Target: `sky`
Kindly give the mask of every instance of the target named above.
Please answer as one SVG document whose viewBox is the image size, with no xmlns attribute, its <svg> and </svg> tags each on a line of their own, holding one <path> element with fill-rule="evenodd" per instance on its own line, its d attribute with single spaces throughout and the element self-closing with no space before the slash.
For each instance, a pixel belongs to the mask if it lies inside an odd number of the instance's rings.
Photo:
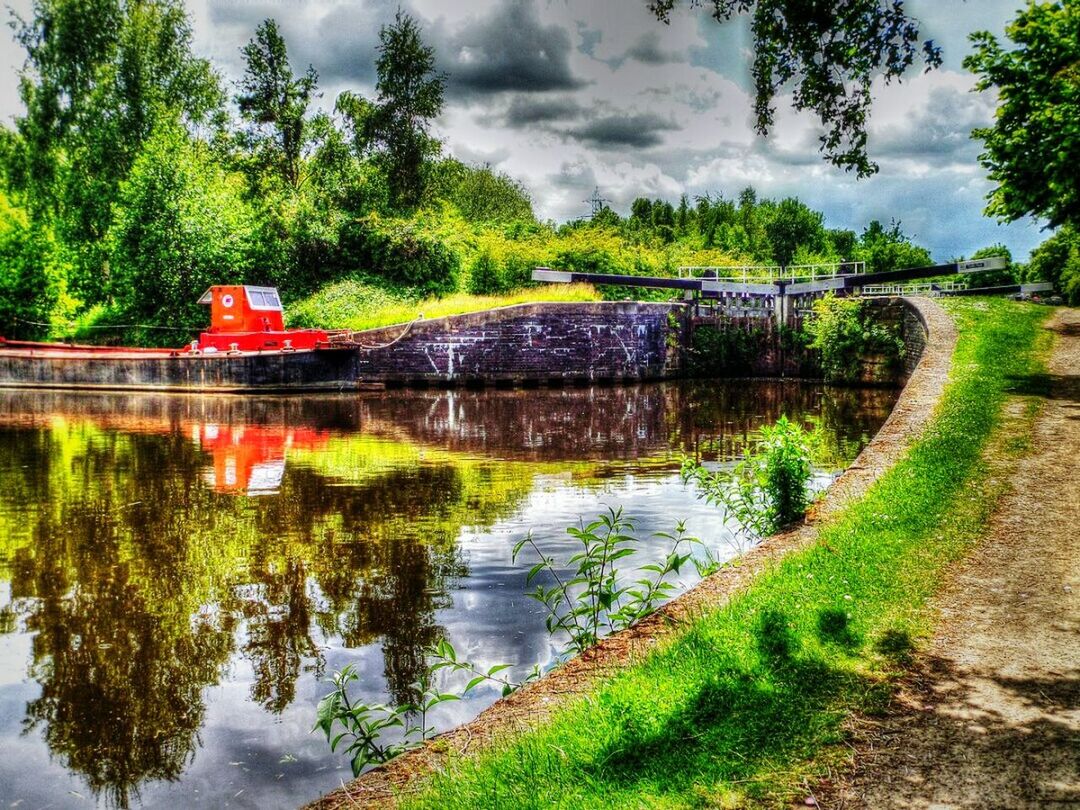
<svg viewBox="0 0 1080 810">
<path fill-rule="evenodd" d="M 943 68 L 925 74 L 916 68 L 902 82 L 876 86 L 868 147 L 881 172 L 863 181 L 822 161 L 818 151 L 816 122 L 779 99 L 776 125 L 767 140 L 752 130 L 749 68 L 753 48 L 745 21 L 720 25 L 701 9 L 682 8 L 665 26 L 649 13 L 646 0 L 392 0 L 189 0 L 197 54 L 210 58 L 230 84 L 243 74 L 241 50 L 261 20 L 273 16 L 281 26 L 295 71 L 316 67 L 325 108 L 346 88 L 372 97 L 378 31 L 400 8 L 415 17 L 447 78 L 446 105 L 434 128 L 449 153 L 467 162 L 488 164 L 521 180 L 530 191 L 538 216 L 560 222 L 587 214 L 594 187 L 623 215 L 635 197 L 735 196 L 749 184 L 765 197 L 796 196 L 825 214 L 827 227 L 862 230 L 870 220 L 896 221 L 940 262 L 1004 242 L 1020 260 L 1047 235 L 1034 220 L 1002 225 L 982 215 L 990 184 L 977 160 L 981 145 L 969 137 L 971 129 L 993 121 L 993 94 L 972 92 L 973 77 L 961 67 L 971 31 L 985 29 L 1000 35 L 1022 0 L 907 0 L 908 11 L 920 21 L 922 37 L 934 39 L 944 50 Z M 16 74 L 24 56 L 9 34 L 0 33 L 0 121 L 9 122 L 20 112 Z M 26 17 L 30 0 L 13 0 L 10 7 Z"/>
</svg>

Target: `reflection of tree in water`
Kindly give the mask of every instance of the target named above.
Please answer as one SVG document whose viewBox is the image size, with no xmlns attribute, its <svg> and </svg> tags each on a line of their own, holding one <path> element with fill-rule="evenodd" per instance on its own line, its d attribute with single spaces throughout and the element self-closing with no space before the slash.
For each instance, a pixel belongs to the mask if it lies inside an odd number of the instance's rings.
<svg viewBox="0 0 1080 810">
<path fill-rule="evenodd" d="M 183 548 L 164 551 L 183 538 L 168 530 L 168 512 L 149 509 L 150 523 L 142 536 L 155 541 L 137 549 L 125 548 L 124 512 L 114 506 L 132 492 L 114 492 L 113 483 L 98 477 L 103 487 L 92 493 L 56 493 L 60 507 L 38 516 L 32 549 L 20 548 L 13 571 L 12 588 L 14 598 L 33 600 L 27 628 L 34 633 L 31 675 L 41 684 L 41 696 L 27 704 L 27 730 L 41 728 L 51 751 L 62 756 L 70 769 L 82 773 L 91 789 L 119 807 L 126 807 L 146 779 L 177 779 L 195 752 L 204 712 L 201 690 L 217 681 L 231 648 L 231 632 L 221 622 L 190 610 L 173 562 L 183 555 Z M 161 576 L 144 577 L 141 563 L 150 558 L 162 566 Z M 98 452 L 92 450 L 80 460 L 90 468 L 104 461 Z M 162 495 L 153 486 L 139 495 Z M 47 470 L 50 460 L 44 456 L 36 461 Z"/>
<path fill-rule="evenodd" d="M 314 485 L 318 492 L 308 493 L 320 512 L 337 516 L 341 533 L 329 532 L 315 544 L 312 572 L 327 605 L 320 615 L 324 632 L 340 636 L 347 647 L 360 647 L 381 637 L 388 690 L 396 702 L 410 701 L 416 697 L 411 688 L 424 667 L 424 650 L 438 639 L 440 631 L 433 618 L 436 610 L 450 605 L 447 593 L 454 579 L 468 575 L 458 553 L 457 539 L 462 523 L 460 513 L 472 489 L 464 487 L 460 470 L 450 465 L 416 467 L 391 472 L 360 487 L 331 487 L 316 476 L 299 471 L 288 483 L 300 489 Z"/>
<path fill-rule="evenodd" d="M 239 652 L 252 662 L 252 699 L 276 714 L 293 702 L 301 672 L 322 670 L 317 632 L 341 635 L 348 647 L 382 641 L 390 691 L 396 700 L 406 700 L 423 664 L 423 650 L 440 636 L 434 611 L 445 604 L 451 579 L 464 573 L 455 544 L 465 518 L 494 517 L 529 490 L 525 481 L 508 497 L 486 497 L 451 464 L 407 466 L 353 485 L 333 481 L 300 466 L 287 471 L 280 496 L 250 500 L 213 493 L 201 478 L 207 459 L 179 432 L 162 435 L 85 434 L 67 427 L 23 434 L 18 442 L 0 443 L 0 464 L 14 501 L 32 507 L 34 536 L 12 555 L 12 595 L 35 637 L 31 673 L 43 692 L 27 709 L 27 726 L 42 729 L 48 747 L 111 802 L 125 806 L 146 780 L 178 778 L 195 751 L 204 711 L 202 688 L 217 682 L 234 649 L 234 621 L 244 621 Z"/>
</svg>

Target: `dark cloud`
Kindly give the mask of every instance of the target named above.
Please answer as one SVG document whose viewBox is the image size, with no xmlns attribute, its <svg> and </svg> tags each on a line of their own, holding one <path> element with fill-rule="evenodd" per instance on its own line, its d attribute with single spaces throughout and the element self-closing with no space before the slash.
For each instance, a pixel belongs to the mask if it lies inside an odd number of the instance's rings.
<svg viewBox="0 0 1080 810">
<path fill-rule="evenodd" d="M 316 20 L 306 15 L 296 13 L 293 5 L 276 2 L 229 2 L 225 0 L 211 0 L 209 7 L 210 20 L 215 29 L 217 39 L 229 39 L 237 44 L 223 59 L 230 71 L 238 76 L 244 71 L 240 48 L 252 38 L 258 25 L 266 18 L 275 18 L 286 42 L 293 69 L 300 72 L 310 64 L 318 71 L 322 86 L 337 83 L 372 87 L 375 79 L 375 62 L 381 27 L 392 22 L 399 4 L 386 2 L 345 4 L 334 6 Z M 407 1 L 399 5 L 407 13 L 413 13 Z M 423 19 L 414 14 L 423 26 Z"/>
<path fill-rule="evenodd" d="M 659 65 L 682 61 L 682 57 L 677 52 L 664 50 L 661 46 L 659 33 L 655 31 L 649 31 L 642 35 L 637 41 L 626 53 L 626 57 L 650 65 Z"/>
<path fill-rule="evenodd" d="M 511 102 L 503 119 L 506 125 L 515 128 L 520 128 L 550 124 L 557 121 L 564 121 L 582 118 L 586 112 L 586 108 L 571 98 L 561 97 L 516 96 Z"/>
<path fill-rule="evenodd" d="M 607 149 L 623 147 L 646 148 L 658 145 L 662 142 L 661 132 L 679 129 L 669 120 L 654 114 L 633 114 L 629 115 L 610 115 L 596 119 L 582 126 L 565 132 L 569 136 L 597 147 Z"/>
<path fill-rule="evenodd" d="M 437 45 L 441 65 L 450 75 L 448 89 L 452 95 L 490 94 L 509 91 L 524 92 L 567 91 L 585 86 L 586 82 L 574 75 L 568 59 L 573 49 L 569 31 L 556 25 L 543 26 L 531 0 L 509 0 L 486 17 L 472 22 Z"/>
</svg>

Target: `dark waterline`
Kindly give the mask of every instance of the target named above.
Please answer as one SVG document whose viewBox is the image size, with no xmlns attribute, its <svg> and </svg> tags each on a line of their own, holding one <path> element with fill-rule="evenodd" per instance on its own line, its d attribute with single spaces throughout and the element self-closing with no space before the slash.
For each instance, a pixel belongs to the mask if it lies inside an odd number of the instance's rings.
<svg viewBox="0 0 1080 810">
<path fill-rule="evenodd" d="M 761 427 L 785 413 L 817 431 L 818 486 L 851 461 L 886 418 L 896 394 L 795 383 L 738 381 L 559 390 L 456 392 L 397 392 L 359 396 L 261 399 L 0 392 L 0 751 L 0 800 L 21 806 L 288 807 L 313 799 L 349 777 L 347 763 L 310 731 L 327 674 L 351 662 L 362 675 L 355 694 L 366 700 L 407 700 L 429 644 L 446 636 L 463 656 L 483 665 L 516 661 L 519 673 L 554 662 L 561 644 L 547 637 L 535 604 L 524 596 L 524 567 L 510 561 L 512 547 L 530 528 L 545 552 L 565 556 L 565 527 L 612 505 L 636 517 L 641 534 L 671 530 L 679 518 L 722 557 L 736 553 L 732 531 L 677 478 L 683 454 L 721 465 L 742 457 Z M 481 688 L 470 700 L 443 705 L 435 721 L 442 729 L 470 719 L 498 696 Z"/>
</svg>

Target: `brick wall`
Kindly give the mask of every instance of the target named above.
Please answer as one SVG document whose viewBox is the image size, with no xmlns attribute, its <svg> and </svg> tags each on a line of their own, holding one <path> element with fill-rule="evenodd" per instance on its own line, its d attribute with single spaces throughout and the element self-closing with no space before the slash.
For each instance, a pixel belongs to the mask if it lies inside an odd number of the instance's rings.
<svg viewBox="0 0 1080 810">
<path fill-rule="evenodd" d="M 408 327 L 397 326 L 357 333 L 357 339 L 364 347 L 356 353 L 356 376 L 360 384 L 440 384 L 501 383 L 510 385 L 534 382 L 654 380 L 679 376 L 685 306 L 678 304 L 614 302 L 527 304 L 476 313 L 416 322 Z"/>
<path fill-rule="evenodd" d="M 815 377 L 821 375 L 812 353 L 802 348 L 789 332 L 785 336 L 770 317 L 691 317 L 691 309 L 680 303 L 597 302 L 593 303 L 538 303 L 430 320 L 358 333 L 356 338 L 364 347 L 356 353 L 355 377 L 361 385 L 555 384 L 569 382 L 657 380 L 682 376 L 688 369 L 686 349 L 693 346 L 693 331 L 705 325 L 744 333 L 751 348 L 746 366 L 729 371 L 730 376 Z M 900 325 L 907 349 L 904 378 L 911 373 L 921 354 L 927 332 L 914 308 L 899 299 L 872 300 L 878 318 Z"/>
</svg>

